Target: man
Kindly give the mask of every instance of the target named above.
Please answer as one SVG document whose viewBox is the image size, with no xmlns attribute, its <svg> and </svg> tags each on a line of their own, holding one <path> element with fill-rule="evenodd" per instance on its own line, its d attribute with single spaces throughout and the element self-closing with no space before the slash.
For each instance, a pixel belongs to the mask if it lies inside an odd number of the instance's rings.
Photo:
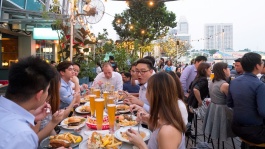
<svg viewBox="0 0 265 149">
<path fill-rule="evenodd" d="M 156 65 L 155 62 L 155 58 L 152 56 L 146 56 L 143 58 L 150 60 L 152 63 L 152 69 L 154 70 L 153 73 L 154 75 L 157 71 L 157 70 L 155 66 Z"/>
<path fill-rule="evenodd" d="M 251 53 L 247 53 L 242 57 L 241 62 L 242 67 L 245 73 L 230 82 L 229 89 L 227 100 L 227 105 L 233 109 L 233 120 L 232 129 L 235 134 L 240 137 L 247 141 L 259 144 L 260 143 L 265 143 L 265 129 L 264 125 L 265 113 L 265 99 L 264 101 L 265 93 L 265 84 L 260 81 L 257 76 L 262 70 L 264 66 L 264 64 L 259 54 L 250 52 Z"/>
<path fill-rule="evenodd" d="M 197 69 L 200 63 L 208 61 L 206 60 L 208 59 L 204 56 L 197 56 L 194 61 L 194 64 L 192 65 L 187 66 L 183 71 L 180 78 L 180 82 L 181 82 L 184 93 L 184 95 L 187 97 L 188 96 L 189 88 L 190 85 L 195 78 L 197 74 Z"/>
<path fill-rule="evenodd" d="M 153 65 L 151 61 L 147 59 L 143 58 L 144 59 L 140 59 L 137 61 L 136 70 L 135 72 L 138 78 L 139 83 L 140 87 L 139 94 L 139 99 L 131 95 L 126 99 L 125 100 L 124 102 L 130 104 L 135 104 L 139 106 L 144 108 L 145 111 L 149 112 L 150 108 L 149 103 L 146 97 L 147 83 L 148 79 L 152 76 L 154 70 L 152 69 L 153 67 Z"/>
<path fill-rule="evenodd" d="M 137 93 L 139 92 L 140 86 L 136 85 L 132 85 L 131 82 L 131 74 L 128 72 L 124 72 L 122 76 L 123 78 L 123 83 L 124 81 L 123 86 L 123 90 L 128 92 L 129 93 Z"/>
<path fill-rule="evenodd" d="M 234 63 L 235 69 L 236 70 L 231 70 L 230 74 L 231 72 L 231 76 L 235 77 L 235 78 L 243 74 L 244 71 L 242 67 L 241 62 L 242 58 L 239 58 L 235 60 L 235 65 Z"/>
<path fill-rule="evenodd" d="M 72 62 L 68 61 L 64 61 L 64 62 L 59 63 L 57 67 L 57 71 L 60 73 L 61 79 L 60 96 L 60 101 L 61 99 L 60 105 L 60 109 L 62 109 L 68 107 L 71 103 L 73 99 L 73 90 L 71 86 L 71 81 L 74 83 L 75 87 L 75 91 L 79 91 L 74 93 L 78 94 L 80 90 L 79 81 L 77 77 L 75 76 L 74 69 Z M 77 99 L 78 104 L 80 100 L 81 99 Z M 80 96 L 77 97 L 80 98 Z"/>
<path fill-rule="evenodd" d="M 264 84 L 265 82 L 265 66 L 264 66 L 261 72 L 261 76 L 262 75 L 260 78 L 260 79 Z M 265 60 L 263 58 L 263 63 L 265 63 Z"/>
<path fill-rule="evenodd" d="M 123 89 L 123 84 L 121 75 L 117 72 L 115 72 L 113 71 L 111 63 L 105 62 L 107 63 L 104 63 L 102 67 L 103 71 L 104 72 L 99 73 L 94 80 L 93 86 L 97 86 L 102 84 L 105 85 L 106 83 L 110 83 L 110 85 L 114 85 L 115 90 L 118 91 Z"/>
<path fill-rule="evenodd" d="M 114 61 L 114 57 L 113 56 L 109 56 L 109 62 L 111 65 L 114 71 L 119 71 L 117 63 Z"/>
<path fill-rule="evenodd" d="M 57 65 L 55 61 L 52 61 L 50 62 L 51 66 L 56 67 L 56 65 Z"/>
<path fill-rule="evenodd" d="M 14 149 L 18 148 L 37 149 L 38 147 L 38 137 L 31 127 L 35 125 L 36 122 L 41 120 L 47 115 L 46 111 L 50 106 L 45 102 L 48 95 L 49 84 L 51 79 L 55 76 L 53 69 L 49 64 L 39 58 L 33 57 L 33 56 L 18 60 L 18 63 L 13 64 L 10 69 L 8 78 L 9 82 L 6 93 L 5 97 L 1 96 L 0 99 L 0 132 L 1 136 L 0 143 L 0 149 Z M 32 114 L 28 111 L 34 111 L 34 114 Z"/>
</svg>

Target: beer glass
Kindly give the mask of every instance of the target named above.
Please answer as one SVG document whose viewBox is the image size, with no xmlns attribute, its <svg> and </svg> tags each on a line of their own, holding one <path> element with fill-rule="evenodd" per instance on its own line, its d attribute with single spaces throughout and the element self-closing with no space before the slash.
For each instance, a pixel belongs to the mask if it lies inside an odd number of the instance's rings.
<svg viewBox="0 0 265 149">
<path fill-rule="evenodd" d="M 91 112 L 91 116 L 94 117 L 95 115 L 95 101 L 96 95 L 92 94 L 89 95 L 90 104 Z"/>
<path fill-rule="evenodd" d="M 111 95 L 110 94 L 107 98 L 107 104 L 115 104 L 115 96 Z"/>
<path fill-rule="evenodd" d="M 94 93 L 98 99 L 99 97 L 100 99 L 100 89 L 94 89 Z"/>
<path fill-rule="evenodd" d="M 114 132 L 114 129 L 115 119 L 116 105 L 114 104 L 107 104 L 108 115 L 110 130 L 111 134 L 115 133 Z"/>
<path fill-rule="evenodd" d="M 108 91 L 104 91 L 103 93 L 104 103 L 106 107 L 108 96 L 109 96 L 109 92 Z"/>
<path fill-rule="evenodd" d="M 95 88 L 94 87 L 90 87 L 90 90 L 91 94 L 94 94 L 94 90 Z"/>
<path fill-rule="evenodd" d="M 104 99 L 102 98 L 96 98 L 95 101 L 96 115 L 97 129 L 98 130 L 102 130 L 103 120 L 104 103 Z"/>
</svg>

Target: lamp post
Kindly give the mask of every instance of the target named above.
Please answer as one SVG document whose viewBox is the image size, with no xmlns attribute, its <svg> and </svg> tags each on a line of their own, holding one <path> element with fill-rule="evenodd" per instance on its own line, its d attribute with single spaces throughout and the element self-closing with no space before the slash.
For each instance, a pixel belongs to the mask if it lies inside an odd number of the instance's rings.
<svg viewBox="0 0 265 149">
<path fill-rule="evenodd" d="M 179 40 L 177 40 L 176 43 L 177 55 L 177 63 L 178 61 L 178 52 L 179 44 Z"/>
</svg>

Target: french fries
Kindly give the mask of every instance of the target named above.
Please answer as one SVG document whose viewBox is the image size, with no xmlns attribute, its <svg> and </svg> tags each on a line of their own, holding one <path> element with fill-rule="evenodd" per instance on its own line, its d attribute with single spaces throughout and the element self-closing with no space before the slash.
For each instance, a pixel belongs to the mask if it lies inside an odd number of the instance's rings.
<svg viewBox="0 0 265 149">
<path fill-rule="evenodd" d="M 55 139 L 60 138 L 61 139 L 70 140 L 72 144 L 73 143 L 78 143 L 82 141 L 82 138 L 80 136 L 76 136 L 68 132 L 67 133 L 59 134 L 54 136 L 50 136 L 50 139 Z"/>
<path fill-rule="evenodd" d="M 102 144 L 101 146 L 102 148 L 111 149 L 118 149 L 118 146 L 122 144 L 123 143 L 119 141 L 113 136 L 115 135 L 104 135 L 106 136 L 102 137 L 101 142 L 102 140 Z"/>
</svg>

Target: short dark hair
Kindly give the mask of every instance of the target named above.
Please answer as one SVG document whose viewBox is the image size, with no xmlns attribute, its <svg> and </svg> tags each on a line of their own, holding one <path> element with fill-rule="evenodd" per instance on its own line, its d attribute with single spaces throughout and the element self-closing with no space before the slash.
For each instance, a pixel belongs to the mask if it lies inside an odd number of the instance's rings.
<svg viewBox="0 0 265 149">
<path fill-rule="evenodd" d="M 73 65 L 77 65 L 80 69 L 81 68 L 80 64 L 76 62 L 73 62 Z"/>
<path fill-rule="evenodd" d="M 51 64 L 57 63 L 56 62 L 52 60 L 50 63 Z"/>
<path fill-rule="evenodd" d="M 137 63 L 137 65 L 141 63 L 146 64 L 149 69 L 153 69 L 153 67 L 152 63 L 149 59 L 141 58 L 143 59 L 139 59 L 136 63 Z"/>
<path fill-rule="evenodd" d="M 233 60 L 236 62 L 241 62 L 242 58 L 238 58 L 238 59 Z"/>
<path fill-rule="evenodd" d="M 11 100 L 19 102 L 24 102 L 29 100 L 33 95 L 42 90 L 46 90 L 51 80 L 55 75 L 54 68 L 49 64 L 43 60 L 37 57 L 32 56 L 24 58 L 20 59 L 19 60 L 19 61 L 11 66 L 9 72 L 8 78 L 9 82 L 6 93 L 6 97 Z"/>
<path fill-rule="evenodd" d="M 109 56 L 110 61 L 111 60 L 114 60 L 114 56 Z"/>
<path fill-rule="evenodd" d="M 124 72 L 124 76 L 128 78 L 131 78 L 131 74 L 128 72 Z"/>
<path fill-rule="evenodd" d="M 155 62 L 155 58 L 152 56 L 146 56 L 143 58 L 150 60 L 152 62 L 152 66 L 154 66 Z"/>
<path fill-rule="evenodd" d="M 61 71 L 65 72 L 66 68 L 67 70 L 72 64 L 73 66 L 73 63 L 69 61 L 62 61 L 64 62 L 60 62 L 57 67 L 57 71 L 60 72 Z"/>
<path fill-rule="evenodd" d="M 207 61 L 207 58 L 204 56 L 197 56 L 194 61 L 194 63 L 202 61 Z"/>
<path fill-rule="evenodd" d="M 247 72 L 252 72 L 258 63 L 259 64 L 261 65 L 261 55 L 256 53 L 250 52 L 245 54 L 244 55 L 241 60 L 241 64 L 244 71 Z"/>
</svg>

